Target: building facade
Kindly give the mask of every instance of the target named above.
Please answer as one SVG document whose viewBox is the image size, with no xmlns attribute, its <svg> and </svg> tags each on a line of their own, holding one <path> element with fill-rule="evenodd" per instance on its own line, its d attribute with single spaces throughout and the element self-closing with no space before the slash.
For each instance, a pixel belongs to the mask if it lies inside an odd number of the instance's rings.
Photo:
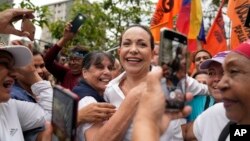
<svg viewBox="0 0 250 141">
<path fill-rule="evenodd" d="M 51 14 L 49 18 L 48 16 L 49 23 L 54 22 L 58 20 L 66 21 L 66 19 L 68 19 L 70 11 L 70 9 L 72 5 L 74 0 L 60 0 L 54 3 L 51 3 L 44 6 L 48 6 L 48 8 Z M 45 42 L 54 43 L 57 41 L 51 37 L 51 33 L 50 33 L 48 28 L 47 27 L 43 27 L 41 35 L 41 42 L 38 44 L 42 47 L 44 47 L 44 45 L 48 43 Z"/>
</svg>

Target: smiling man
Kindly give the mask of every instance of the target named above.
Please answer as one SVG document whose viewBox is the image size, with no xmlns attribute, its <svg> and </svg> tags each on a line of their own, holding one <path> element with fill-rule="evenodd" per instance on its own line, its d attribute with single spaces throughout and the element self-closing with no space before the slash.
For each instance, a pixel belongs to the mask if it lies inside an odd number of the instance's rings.
<svg viewBox="0 0 250 141">
<path fill-rule="evenodd" d="M 30 50 L 26 47 L 22 46 L 6 46 L 4 47 L 0 47 L 0 111 L 1 115 L 0 126 L 0 140 L 19 140 L 24 141 L 23 132 L 25 131 L 37 128 L 42 126 L 45 124 L 45 120 L 51 120 L 52 95 L 52 88 L 49 82 L 44 81 L 40 78 L 33 65 L 25 70 L 20 68 L 27 65 L 31 63 L 32 59 L 32 54 Z M 14 67 L 19 69 L 18 71 L 25 73 L 25 77 L 31 84 L 32 82 L 31 88 L 32 92 L 36 95 L 37 99 L 37 103 L 25 102 L 17 100 L 10 99 L 10 89 L 12 85 L 11 81 L 7 81 L 7 77 L 12 77 L 14 72 Z"/>
<path fill-rule="evenodd" d="M 84 56 L 89 52 L 87 49 L 81 46 L 75 46 L 71 51 L 69 55 L 68 66 L 67 68 L 63 65 L 55 61 L 59 53 L 63 48 L 66 44 L 69 41 L 74 38 L 75 33 L 71 32 L 71 24 L 67 24 L 65 27 L 64 33 L 62 38 L 51 48 L 50 48 L 46 54 L 44 59 L 47 70 L 60 82 L 62 86 L 71 90 L 73 89 L 73 87 L 77 85 L 78 81 L 82 74 L 82 64 Z"/>
</svg>

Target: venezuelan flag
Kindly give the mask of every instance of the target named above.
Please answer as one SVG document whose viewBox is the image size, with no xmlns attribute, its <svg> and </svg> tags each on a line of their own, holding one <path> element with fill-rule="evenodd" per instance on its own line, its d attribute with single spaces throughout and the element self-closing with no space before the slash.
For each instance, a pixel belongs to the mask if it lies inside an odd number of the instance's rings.
<svg viewBox="0 0 250 141">
<path fill-rule="evenodd" d="M 188 36 L 188 47 L 189 51 L 193 52 L 197 50 L 197 45 L 198 47 L 197 40 L 197 39 L 202 41 L 205 42 L 205 32 L 203 24 L 202 15 L 201 5 L 200 0 L 183 0 L 182 5 L 177 21 L 176 27 L 178 31 Z"/>
<path fill-rule="evenodd" d="M 177 20 L 176 27 L 178 31 L 186 35 L 188 35 L 189 30 L 190 16 L 191 4 L 191 0 L 183 0 L 181 9 Z"/>
<path fill-rule="evenodd" d="M 199 0 L 191 0 L 191 4 L 190 17 L 190 22 L 189 29 L 188 38 L 191 39 L 197 39 L 198 34 L 199 35 L 201 27 L 202 21 L 202 14 L 201 1 Z"/>
<path fill-rule="evenodd" d="M 202 35 L 202 38 L 206 37 L 202 34 L 204 34 L 204 29 L 202 25 L 203 24 L 202 19 L 202 13 L 201 4 L 200 0 L 183 0 L 182 5 L 177 21 L 176 27 L 178 31 L 188 35 L 188 39 L 197 39 L 197 37 Z"/>
</svg>

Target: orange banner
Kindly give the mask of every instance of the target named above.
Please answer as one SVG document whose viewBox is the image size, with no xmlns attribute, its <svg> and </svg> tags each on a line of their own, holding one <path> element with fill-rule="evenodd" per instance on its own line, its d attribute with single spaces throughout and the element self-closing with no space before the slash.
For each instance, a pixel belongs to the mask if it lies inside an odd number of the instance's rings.
<svg viewBox="0 0 250 141">
<path fill-rule="evenodd" d="M 212 55 L 213 56 L 218 53 L 218 52 L 227 50 L 227 45 L 225 33 L 224 22 L 222 15 L 222 8 L 224 4 L 224 1 L 222 1 L 222 3 L 220 7 L 216 17 L 215 18 L 211 28 L 209 30 L 206 40 L 206 44 L 203 45 L 203 48 L 211 53 Z"/>
<path fill-rule="evenodd" d="M 160 29 L 163 27 L 167 27 L 172 29 L 173 27 L 173 21 L 174 16 L 175 16 L 179 13 L 182 1 L 183 0 L 159 0 L 156 6 L 156 9 L 151 20 L 150 29 L 151 27 L 151 32 L 152 32 L 156 42 L 159 42 L 160 40 Z"/>
<path fill-rule="evenodd" d="M 247 15 L 248 10 L 249 8 L 250 0 L 229 0 L 227 14 L 231 20 L 232 21 L 231 34 L 230 41 L 230 45 L 231 49 L 232 49 L 236 48 L 239 44 L 245 41 L 250 38 L 250 28 L 244 26 Z"/>
</svg>

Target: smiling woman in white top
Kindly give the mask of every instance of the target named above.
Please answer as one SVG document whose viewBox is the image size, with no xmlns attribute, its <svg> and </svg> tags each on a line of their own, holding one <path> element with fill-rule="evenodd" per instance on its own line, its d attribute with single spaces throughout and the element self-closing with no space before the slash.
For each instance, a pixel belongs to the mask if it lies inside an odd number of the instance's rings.
<svg viewBox="0 0 250 141">
<path fill-rule="evenodd" d="M 151 65 L 151 61 L 153 54 L 154 44 L 154 40 L 152 35 L 150 31 L 147 27 L 140 25 L 132 25 L 125 30 L 122 34 L 120 40 L 120 46 L 118 52 L 121 64 L 124 68 L 125 72 L 121 74 L 116 78 L 109 83 L 104 93 L 104 97 L 106 101 L 111 103 L 117 107 L 117 110 L 111 118 L 105 122 L 94 124 L 84 129 L 83 133 L 87 141 L 97 140 L 100 141 L 104 141 L 131 140 L 131 134 L 132 128 L 131 124 L 138 106 L 141 96 L 141 90 L 146 88 L 145 85 L 147 75 L 150 70 Z M 170 123 L 171 124 L 167 131 L 166 130 L 167 134 L 165 140 L 182 140 L 181 128 L 179 125 L 185 121 L 179 120 L 175 121 Z"/>
</svg>

